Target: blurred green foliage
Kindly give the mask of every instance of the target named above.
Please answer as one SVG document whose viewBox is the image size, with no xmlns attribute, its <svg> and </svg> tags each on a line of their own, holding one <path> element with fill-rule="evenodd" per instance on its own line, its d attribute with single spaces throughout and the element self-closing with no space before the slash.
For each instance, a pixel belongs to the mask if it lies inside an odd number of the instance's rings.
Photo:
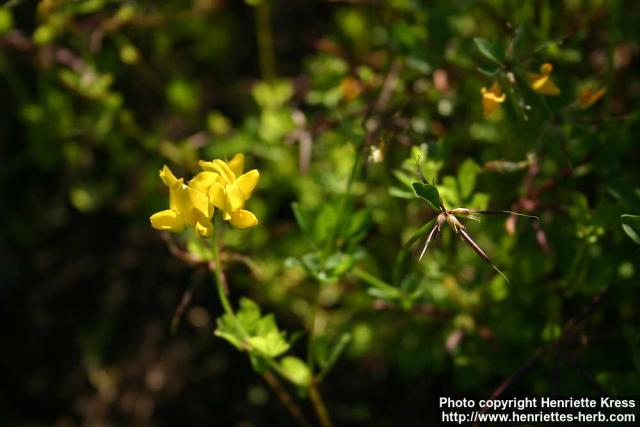
<svg viewBox="0 0 640 427">
<path fill-rule="evenodd" d="M 489 396 L 505 379 L 514 379 L 506 395 L 638 395 L 640 380 L 639 292 L 640 216 L 638 39 L 638 2 L 585 0 L 543 1 L 320 1 L 130 0 L 11 0 L 0 7 L 0 109 L 0 193 L 5 206 L 0 212 L 0 315 L 4 348 L 0 357 L 8 377 L 0 393 L 0 424 L 9 426 L 144 425 L 295 425 L 295 421 L 252 368 L 263 374 L 271 369 L 257 356 L 248 360 L 234 349 L 243 345 L 223 316 L 216 332 L 233 346 L 211 335 L 222 312 L 211 283 L 209 243 L 191 235 L 163 237 L 149 228 L 148 216 L 166 206 L 166 190 L 157 173 L 164 163 L 186 177 L 197 172 L 197 159 L 228 158 L 241 151 L 262 176 L 250 203 L 261 224 L 248 231 L 225 230 L 223 257 L 231 298 L 260 352 L 280 359 L 287 389 L 310 415 L 305 387 L 316 381 L 336 425 L 409 425 L 440 418 L 432 402 L 442 395 Z M 510 285 L 446 226 L 419 263 L 418 257 L 441 199 L 446 209 L 509 210 L 541 217 L 539 222 L 513 216 L 486 216 L 478 223 L 462 219 L 478 245 L 509 278 Z M 542 64 L 554 64 L 550 77 L 561 93 L 545 97 L 530 87 L 528 73 L 538 73 Z M 481 90 L 498 81 L 507 99 L 485 119 Z M 534 353 L 536 359 L 517 378 L 512 377 Z M 607 88 L 596 100 L 596 88 Z"/>
</svg>

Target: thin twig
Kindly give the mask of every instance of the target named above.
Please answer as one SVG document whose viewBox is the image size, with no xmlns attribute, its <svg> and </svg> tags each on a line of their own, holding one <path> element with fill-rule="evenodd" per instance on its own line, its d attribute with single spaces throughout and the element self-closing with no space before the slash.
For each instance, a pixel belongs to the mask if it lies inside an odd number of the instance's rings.
<svg viewBox="0 0 640 427">
<path fill-rule="evenodd" d="M 599 294 L 593 297 L 591 301 L 581 310 L 579 314 L 565 323 L 561 335 L 554 341 L 545 345 L 538 347 L 513 374 L 504 380 L 492 393 L 489 399 L 492 400 L 498 399 L 511 385 L 520 380 L 549 349 L 559 346 L 566 340 L 569 335 L 573 333 L 592 312 L 603 300 L 611 288 L 610 284 L 606 289 Z M 486 405 L 481 412 L 486 413 L 490 408 Z M 480 426 L 478 422 L 475 422 L 474 427 Z"/>
<path fill-rule="evenodd" d="M 602 395 L 606 395 L 607 391 L 597 382 L 592 373 L 585 369 L 576 359 L 573 355 L 563 350 L 562 354 L 564 358 L 575 371 L 595 390 Z"/>
<path fill-rule="evenodd" d="M 262 374 L 263 379 L 264 379 L 274 392 L 280 401 L 285 407 L 290 414 L 298 423 L 300 425 L 304 427 L 311 427 L 311 423 L 307 419 L 300 408 L 291 395 L 282 385 L 276 376 L 272 372 L 268 371 Z"/>
<path fill-rule="evenodd" d="M 323 400 L 317 388 L 315 379 L 312 380 L 308 388 L 310 398 L 315 411 L 318 418 L 322 427 L 332 427 L 332 422 L 329 413 Z"/>
<path fill-rule="evenodd" d="M 193 296 L 193 292 L 197 284 L 197 281 L 193 281 L 188 287 L 183 294 L 174 312 L 171 323 L 171 333 L 174 335 L 180 323 L 180 321 L 184 312 L 189 305 Z"/>
</svg>

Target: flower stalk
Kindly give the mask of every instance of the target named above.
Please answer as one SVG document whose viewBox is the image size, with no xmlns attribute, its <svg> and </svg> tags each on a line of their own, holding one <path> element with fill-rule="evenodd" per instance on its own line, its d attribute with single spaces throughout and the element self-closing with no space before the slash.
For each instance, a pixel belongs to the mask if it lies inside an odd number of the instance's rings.
<svg viewBox="0 0 640 427">
<path fill-rule="evenodd" d="M 308 388 L 310 399 L 322 427 L 332 427 L 332 422 L 329 413 L 323 400 L 317 388 L 316 380 L 312 380 Z"/>
</svg>

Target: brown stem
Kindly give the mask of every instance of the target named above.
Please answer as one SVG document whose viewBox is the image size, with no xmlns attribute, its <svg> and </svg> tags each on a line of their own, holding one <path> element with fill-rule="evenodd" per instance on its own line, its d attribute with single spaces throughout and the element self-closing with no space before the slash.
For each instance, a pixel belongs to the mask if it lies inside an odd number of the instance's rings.
<svg viewBox="0 0 640 427">
<path fill-rule="evenodd" d="M 312 380 L 308 388 L 310 398 L 317 416 L 319 420 L 322 427 L 332 427 L 332 422 L 329 414 L 322 398 L 318 391 L 317 386 L 315 380 Z"/>
<path fill-rule="evenodd" d="M 300 408 L 291 395 L 282 385 L 276 376 L 272 372 L 268 371 L 262 374 L 263 379 L 264 379 L 274 392 L 280 401 L 285 407 L 292 417 L 296 420 L 298 424 L 304 427 L 311 427 L 311 423 L 307 419 Z"/>
</svg>

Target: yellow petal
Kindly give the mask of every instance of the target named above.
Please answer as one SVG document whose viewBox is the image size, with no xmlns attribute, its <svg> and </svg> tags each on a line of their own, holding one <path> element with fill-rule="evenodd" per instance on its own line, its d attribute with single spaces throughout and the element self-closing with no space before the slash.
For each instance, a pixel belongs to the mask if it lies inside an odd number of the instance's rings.
<svg viewBox="0 0 640 427">
<path fill-rule="evenodd" d="M 210 187 L 208 196 L 211 203 L 216 207 L 220 209 L 224 209 L 226 201 L 225 193 L 223 185 L 217 182 Z"/>
<path fill-rule="evenodd" d="M 578 95 L 578 103 L 581 108 L 585 109 L 596 103 L 596 102 L 606 94 L 607 88 L 601 88 L 596 91 L 594 87 L 589 87 L 581 90 Z"/>
<path fill-rule="evenodd" d="M 245 156 L 241 153 L 238 153 L 228 162 L 227 163 L 229 167 L 236 176 L 240 176 L 242 173 L 244 169 Z"/>
<path fill-rule="evenodd" d="M 499 103 L 487 98 L 483 98 L 482 104 L 483 108 L 483 112 L 485 117 L 489 117 L 491 115 L 496 111 L 500 104 Z"/>
<path fill-rule="evenodd" d="M 537 91 L 548 79 L 550 77 L 543 75 L 542 75 L 535 73 L 527 73 L 529 82 L 531 88 Z"/>
<path fill-rule="evenodd" d="M 201 215 L 207 218 L 211 218 L 213 211 L 213 206 L 209 202 L 208 196 L 201 192 L 190 187 L 187 187 L 187 191 L 189 195 L 190 202 L 193 210 L 197 211 Z"/>
<path fill-rule="evenodd" d="M 482 101 L 484 116 L 488 117 L 498 108 L 499 104 L 503 103 L 506 99 L 506 95 L 502 93 L 501 87 L 496 80 L 491 88 L 487 90 L 485 87 L 481 88 L 481 93 L 483 98 Z"/>
<path fill-rule="evenodd" d="M 252 212 L 245 210 L 238 210 L 230 213 L 230 223 L 234 226 L 240 229 L 244 229 L 258 225 L 258 220 Z"/>
<path fill-rule="evenodd" d="M 236 179 L 235 184 L 239 187 L 243 194 L 245 200 L 249 199 L 251 195 L 259 180 L 260 175 L 258 169 L 254 169 L 242 175 L 241 175 Z"/>
<path fill-rule="evenodd" d="M 170 208 L 176 211 L 182 215 L 188 215 L 191 209 L 191 202 L 189 194 L 186 187 L 183 182 L 183 178 L 177 180 L 171 185 L 170 190 Z"/>
<path fill-rule="evenodd" d="M 236 178 L 235 174 L 233 172 L 227 164 L 227 163 L 219 159 L 215 159 L 212 163 L 212 167 L 213 171 L 219 173 L 224 183 L 229 184 L 234 182 Z"/>
<path fill-rule="evenodd" d="M 150 217 L 150 220 L 152 227 L 157 229 L 175 232 L 179 232 L 183 230 L 185 225 L 184 219 L 177 211 L 171 210 L 166 210 L 156 213 Z"/>
<path fill-rule="evenodd" d="M 194 227 L 197 234 L 203 237 L 210 237 L 213 233 L 213 225 L 211 221 L 207 218 L 199 217 L 196 222 Z"/>
<path fill-rule="evenodd" d="M 205 160 L 199 160 L 198 164 L 202 170 L 203 169 L 205 171 L 215 171 L 213 167 L 213 162 L 203 161 Z"/>
<path fill-rule="evenodd" d="M 162 171 L 161 169 L 159 175 L 164 183 L 169 187 L 171 187 L 177 180 L 177 179 L 170 169 L 165 165 L 164 165 Z"/>
<path fill-rule="evenodd" d="M 207 195 L 212 184 L 219 178 L 219 174 L 212 172 L 208 171 L 204 171 L 199 173 L 193 178 L 189 181 L 189 186 Z"/>
<path fill-rule="evenodd" d="M 244 205 L 245 198 L 243 193 L 239 186 L 235 184 L 232 184 L 225 186 L 226 200 L 226 205 L 224 209 L 231 212 L 241 209 Z"/>
<path fill-rule="evenodd" d="M 553 65 L 549 63 L 544 63 L 540 68 L 541 74 L 532 73 L 528 73 L 528 77 L 529 83 L 531 88 L 537 92 L 546 95 L 555 96 L 560 94 L 560 90 L 550 79 L 550 75 L 553 69 Z"/>
<path fill-rule="evenodd" d="M 536 89 L 537 91 L 538 92 L 545 95 L 556 96 L 560 94 L 560 89 L 548 78 L 546 78 L 546 81 L 540 86 Z"/>
</svg>

